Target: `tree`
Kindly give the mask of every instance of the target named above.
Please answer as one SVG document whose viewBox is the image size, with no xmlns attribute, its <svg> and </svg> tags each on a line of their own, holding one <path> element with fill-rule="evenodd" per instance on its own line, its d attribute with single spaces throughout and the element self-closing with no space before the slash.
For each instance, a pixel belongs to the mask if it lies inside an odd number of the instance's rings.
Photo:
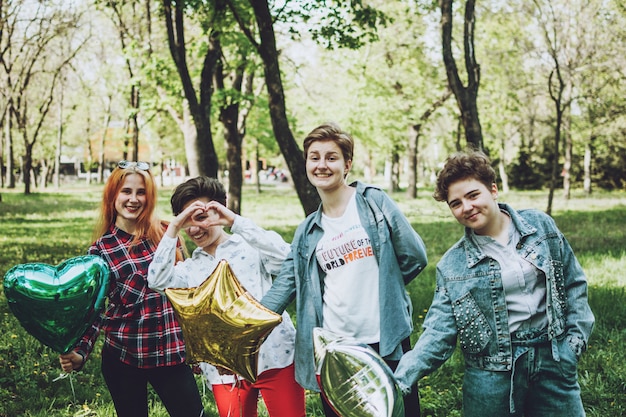
<svg viewBox="0 0 626 417">
<path fill-rule="evenodd" d="M 185 146 L 190 176 L 205 175 L 217 178 L 218 170 L 218 160 L 213 141 L 210 116 L 211 112 L 213 89 L 213 83 L 221 51 L 219 45 L 218 32 L 209 29 L 207 35 L 207 48 L 203 59 L 199 85 L 199 91 L 196 91 L 187 62 L 184 16 L 186 1 L 176 1 L 173 8 L 171 0 L 163 0 L 163 15 L 167 32 L 169 49 L 180 77 L 187 106 L 195 125 L 195 135 L 185 135 Z M 225 10 L 222 2 L 217 2 L 212 18 L 215 22 L 222 17 Z M 208 28 L 214 26 L 209 23 Z"/>
<path fill-rule="evenodd" d="M 150 39 L 151 33 L 151 0 L 132 0 L 121 2 L 109 0 L 95 0 L 97 4 L 101 4 L 111 12 L 110 18 L 116 28 L 123 55 L 129 82 L 128 89 L 128 106 L 125 129 L 126 133 L 123 154 L 124 159 L 138 160 L 139 147 L 139 135 L 140 131 L 139 120 L 141 108 L 141 81 L 140 72 L 146 64 L 146 56 L 150 51 L 145 46 Z"/>
<path fill-rule="evenodd" d="M 10 38 L 6 39 L 6 49 L 2 55 L 3 67 L 7 77 L 7 84 L 10 97 L 8 110 L 23 141 L 24 151 L 21 168 L 24 184 L 24 194 L 30 194 L 33 163 L 33 150 L 50 109 L 55 95 L 55 89 L 61 77 L 62 70 L 73 60 L 80 49 L 84 46 L 86 39 L 73 39 L 73 35 L 76 31 L 76 23 L 80 18 L 80 12 L 72 8 L 56 8 L 54 4 L 39 3 L 34 9 L 23 4 L 16 6 L 10 19 L 6 22 L 10 28 Z"/>
<path fill-rule="evenodd" d="M 419 118 L 419 122 L 411 126 L 409 132 L 409 144 L 408 148 L 409 170 L 409 178 L 407 190 L 407 195 L 411 198 L 417 198 L 417 153 L 420 135 L 422 134 L 422 127 L 439 107 L 440 108 L 451 95 L 453 93 L 449 90 L 446 90 L 442 96 L 431 104 L 429 108 L 425 110 Z"/>
<path fill-rule="evenodd" d="M 597 58 L 595 43 L 587 45 L 590 40 L 588 34 L 590 30 L 586 28 L 590 20 L 595 20 L 598 13 L 604 6 L 591 1 L 561 3 L 557 0 L 534 0 L 536 17 L 543 36 L 545 50 L 550 60 L 548 83 L 548 94 L 554 106 L 554 134 L 552 148 L 552 166 L 549 187 L 548 202 L 546 212 L 551 214 L 555 188 L 561 175 L 563 179 L 564 198 L 568 199 L 570 194 L 572 165 L 573 161 L 573 144 L 571 126 L 572 115 L 571 110 L 572 104 L 576 101 L 581 89 L 579 85 L 580 74 L 584 73 L 585 67 L 593 65 Z M 564 156 L 562 169 L 560 146 L 564 139 Z"/>
<path fill-rule="evenodd" d="M 585 17 L 576 19 L 577 29 L 573 31 L 578 42 L 571 47 L 577 51 L 578 65 L 573 70 L 576 80 L 577 93 L 572 104 L 573 113 L 580 113 L 580 117 L 573 117 L 572 136 L 577 134 L 580 145 L 584 148 L 580 151 L 583 155 L 582 179 L 584 192 L 589 196 L 592 192 L 592 183 L 598 185 L 597 174 L 600 170 L 610 173 L 607 177 L 626 178 L 623 164 L 606 163 L 606 159 L 601 164 L 598 158 L 609 152 L 620 161 L 619 155 L 624 153 L 624 143 L 619 139 L 623 134 L 626 115 L 626 104 L 623 99 L 626 80 L 626 74 L 623 69 L 626 64 L 625 54 L 614 52 L 626 49 L 626 15 L 624 5 L 619 2 L 592 1 L 580 3 L 582 11 L 576 15 Z M 620 188 L 619 180 L 615 182 L 611 180 L 603 186 Z M 610 48 L 603 47 L 610 44 Z"/>
<path fill-rule="evenodd" d="M 256 20 L 259 38 L 258 42 L 245 25 L 240 24 L 242 30 L 248 37 L 251 43 L 255 47 L 263 62 L 265 82 L 269 99 L 269 111 L 275 136 L 290 171 L 295 188 L 306 214 L 313 213 L 319 206 L 320 199 L 315 189 L 310 183 L 306 175 L 304 157 L 295 140 L 289 125 L 286 111 L 285 96 L 282 83 L 272 16 L 267 1 L 256 1 L 250 1 Z M 229 7 L 236 13 L 233 3 L 229 1 Z"/>
<path fill-rule="evenodd" d="M 482 130 L 478 114 L 477 99 L 480 82 L 480 67 L 476 59 L 474 42 L 475 26 L 475 0 L 466 0 L 465 7 L 463 37 L 463 44 L 465 68 L 467 79 L 466 87 L 462 82 L 454 56 L 452 43 L 453 37 L 453 0 L 440 0 L 441 18 L 442 44 L 443 59 L 446 70 L 449 86 L 455 96 L 461 115 L 461 121 L 465 132 L 465 136 L 468 146 L 481 150 L 483 149 L 483 141 Z"/>
<path fill-rule="evenodd" d="M 12 45 L 15 49 L 13 32 L 15 32 L 16 20 L 16 15 L 20 8 L 0 0 L 0 62 L 3 71 L 7 77 L 0 77 L 0 91 L 2 95 L 2 99 L 0 103 L 1 114 L 0 125 L 2 136 L 2 164 L 0 167 L 0 176 L 2 170 L 6 170 L 6 178 L 3 176 L 2 184 L 9 188 L 15 188 L 14 161 L 15 161 L 13 141 L 13 120 L 10 110 L 12 106 L 14 91 L 13 80 L 12 76 L 14 63 Z"/>
<path fill-rule="evenodd" d="M 254 102 L 253 85 L 255 67 L 247 49 L 240 45 L 230 69 L 228 73 L 223 57 L 219 64 L 215 75 L 217 90 L 220 96 L 219 105 L 219 118 L 224 127 L 224 135 L 227 147 L 228 177 L 228 192 L 229 196 L 228 207 L 236 213 L 241 213 L 241 205 L 243 178 L 242 153 L 242 145 L 246 130 L 246 122 L 250 109 Z M 227 87 L 228 78 L 231 86 Z"/>
</svg>

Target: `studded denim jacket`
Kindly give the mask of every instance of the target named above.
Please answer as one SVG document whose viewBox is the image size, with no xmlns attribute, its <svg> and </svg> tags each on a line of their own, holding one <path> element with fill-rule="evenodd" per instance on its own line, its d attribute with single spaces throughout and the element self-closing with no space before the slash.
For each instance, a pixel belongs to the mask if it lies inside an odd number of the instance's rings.
<svg viewBox="0 0 626 417">
<path fill-rule="evenodd" d="M 379 189 L 359 182 L 355 182 L 357 209 L 362 223 L 372 242 L 373 249 L 379 265 L 380 329 L 380 354 L 391 359 L 399 359 L 402 355 L 401 342 L 411 334 L 413 329 L 411 300 L 405 288 L 427 265 L 426 249 L 422 240 L 392 199 Z M 312 332 L 314 327 L 323 327 L 323 283 L 325 275 L 318 265 L 315 256 L 316 247 L 324 232 L 321 225 L 321 205 L 319 210 L 311 214 L 297 228 L 291 246 L 291 252 L 283 263 L 280 272 L 270 289 L 261 300 L 262 304 L 272 310 L 281 313 L 295 298 L 296 304 L 296 329 L 295 367 L 296 379 L 305 389 L 319 391 L 315 370 Z"/>
<path fill-rule="evenodd" d="M 404 355 L 395 373 L 401 389 L 406 390 L 412 383 L 435 370 L 451 356 L 458 342 L 464 356 L 466 366 L 495 371 L 509 371 L 512 367 L 512 350 L 507 311 L 499 263 L 482 252 L 470 237 L 470 230 L 466 229 L 463 237 L 444 254 L 437 266 L 436 288 L 433 300 L 424 322 L 423 331 L 413 350 Z M 552 352 L 555 360 L 560 360 L 556 342 L 565 339 L 578 358 L 585 349 L 594 323 L 594 316 L 588 304 L 586 277 L 569 244 L 551 217 L 537 210 L 524 210 L 516 211 L 506 204 L 500 204 L 500 208 L 508 213 L 521 236 L 517 249 L 518 253 L 545 274 L 547 291 L 548 336 L 552 343 Z"/>
</svg>

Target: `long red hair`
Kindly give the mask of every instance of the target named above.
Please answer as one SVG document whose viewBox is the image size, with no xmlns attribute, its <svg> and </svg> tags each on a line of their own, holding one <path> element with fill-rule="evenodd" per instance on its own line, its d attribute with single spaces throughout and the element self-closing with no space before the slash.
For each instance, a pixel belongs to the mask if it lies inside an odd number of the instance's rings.
<svg viewBox="0 0 626 417">
<path fill-rule="evenodd" d="M 146 199 L 143 209 L 137 220 L 134 233 L 134 238 L 131 243 L 131 246 L 143 238 L 147 238 L 156 246 L 164 234 L 164 226 L 156 214 L 157 196 L 157 190 L 155 181 L 152 173 L 148 170 L 140 170 L 135 167 L 126 168 L 124 169 L 117 167 L 112 171 L 104 187 L 103 196 L 100 207 L 101 215 L 98 220 L 94 232 L 94 240 L 99 238 L 108 231 L 111 225 L 115 224 L 117 215 L 115 207 L 115 202 L 127 176 L 132 175 L 139 175 L 143 178 L 145 187 Z"/>
</svg>

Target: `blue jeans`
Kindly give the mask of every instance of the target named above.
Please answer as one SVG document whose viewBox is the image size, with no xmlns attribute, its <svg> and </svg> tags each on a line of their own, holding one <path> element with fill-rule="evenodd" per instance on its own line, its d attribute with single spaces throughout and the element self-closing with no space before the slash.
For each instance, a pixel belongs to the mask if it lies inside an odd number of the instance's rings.
<svg viewBox="0 0 626 417">
<path fill-rule="evenodd" d="M 108 353 L 105 347 L 102 352 L 102 372 L 113 401 L 118 417 L 148 417 L 148 409 L 147 386 L 149 382 L 160 398 L 171 417 L 201 417 L 204 412 L 202 402 L 192 370 L 187 364 L 143 369 L 124 364 L 115 356 Z"/>
<path fill-rule="evenodd" d="M 501 417 L 506 416 L 523 417 L 581 417 L 585 415 L 580 393 L 580 387 L 577 380 L 577 358 L 565 339 L 557 341 L 560 361 L 555 361 L 552 354 L 551 343 L 545 334 L 539 334 L 535 331 L 520 331 L 512 334 L 513 352 L 513 371 L 505 372 L 488 371 L 466 366 L 463 385 L 463 405 L 465 417 Z"/>
</svg>

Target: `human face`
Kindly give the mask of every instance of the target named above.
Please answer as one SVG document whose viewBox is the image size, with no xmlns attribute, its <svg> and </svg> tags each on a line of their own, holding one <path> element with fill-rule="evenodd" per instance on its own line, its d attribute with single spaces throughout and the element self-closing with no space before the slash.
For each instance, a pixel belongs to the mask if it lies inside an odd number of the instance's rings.
<svg viewBox="0 0 626 417">
<path fill-rule="evenodd" d="M 340 148 L 336 143 L 330 140 L 314 141 L 309 147 L 306 160 L 306 169 L 308 180 L 319 190 L 326 191 L 331 191 L 339 188 L 345 184 L 345 178 L 351 167 L 352 161 L 346 161 L 344 158 Z"/>
<path fill-rule="evenodd" d="M 213 225 L 219 216 L 214 210 L 200 210 L 191 215 L 193 225 L 186 227 L 185 232 L 197 246 L 202 248 L 206 253 L 214 254 L 217 247 L 224 239 L 225 234 L 221 225 L 208 226 L 213 222 Z M 195 201 L 200 201 L 206 204 L 211 201 L 207 197 L 202 197 L 191 201 L 184 206 L 183 210 L 185 209 Z"/>
<path fill-rule="evenodd" d="M 483 235 L 490 235 L 491 229 L 496 227 L 500 212 L 496 199 L 497 195 L 497 187 L 495 183 L 488 189 L 483 183 L 473 178 L 468 178 L 451 183 L 448 189 L 448 205 L 452 213 L 459 223 L 474 230 L 476 234 Z"/>
<path fill-rule="evenodd" d="M 130 174 L 125 177 L 122 186 L 117 195 L 115 202 L 115 209 L 117 214 L 115 222 L 117 227 L 128 232 L 132 232 L 139 216 L 144 210 L 147 198 L 144 178 L 138 174 Z"/>
</svg>

